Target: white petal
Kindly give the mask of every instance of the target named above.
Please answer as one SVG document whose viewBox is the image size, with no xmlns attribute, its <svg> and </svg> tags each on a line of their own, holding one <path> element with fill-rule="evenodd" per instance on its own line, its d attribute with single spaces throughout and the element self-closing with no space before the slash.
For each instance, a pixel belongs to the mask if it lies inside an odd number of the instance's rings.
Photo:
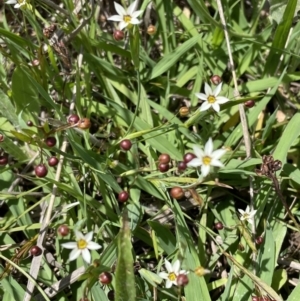
<svg viewBox="0 0 300 301">
<path fill-rule="evenodd" d="M 204 163 L 201 167 L 201 172 L 203 177 L 207 176 L 209 173 L 210 169 L 210 165 L 204 165 Z"/>
<path fill-rule="evenodd" d="M 253 224 L 253 220 L 251 219 L 247 219 L 248 223 Z"/>
<path fill-rule="evenodd" d="M 250 215 L 250 218 L 253 218 L 255 215 L 257 211 L 258 210 L 252 210 L 249 215 Z"/>
<path fill-rule="evenodd" d="M 223 162 L 221 162 L 217 159 L 213 158 L 210 163 L 211 166 L 219 167 L 223 167 L 225 166 L 221 163 Z"/>
<path fill-rule="evenodd" d="M 205 145 L 204 151 L 204 155 L 207 156 L 211 156 L 211 155 L 213 151 L 213 145 L 212 138 L 209 138 Z"/>
<path fill-rule="evenodd" d="M 216 102 L 214 103 L 212 103 L 212 108 L 217 112 L 221 111 L 220 110 L 220 107 L 218 103 Z"/>
<path fill-rule="evenodd" d="M 222 81 L 215 89 L 213 93 L 213 94 L 215 97 L 220 93 L 222 86 Z"/>
<path fill-rule="evenodd" d="M 116 10 L 119 15 L 119 16 L 123 16 L 127 14 L 124 8 L 124 7 L 119 4 L 115 2 L 114 1 L 114 5 Z"/>
<path fill-rule="evenodd" d="M 103 247 L 97 243 L 91 241 L 89 242 L 88 243 L 87 248 L 91 250 L 97 250 Z"/>
<path fill-rule="evenodd" d="M 134 25 L 142 23 L 141 22 L 141 21 L 135 18 L 132 18 L 130 22 L 130 24 L 134 24 Z"/>
<path fill-rule="evenodd" d="M 168 279 L 169 274 L 165 272 L 160 272 L 159 275 L 160 278 L 164 279 Z"/>
<path fill-rule="evenodd" d="M 223 104 L 229 101 L 229 99 L 227 98 L 222 96 L 218 96 L 217 98 L 216 96 L 216 103 L 221 104 Z"/>
<path fill-rule="evenodd" d="M 14 8 L 18 8 L 17 9 L 21 7 L 21 5 L 20 4 L 16 4 L 15 3 Z"/>
<path fill-rule="evenodd" d="M 217 149 L 219 150 L 215 150 L 211 155 L 212 158 L 214 159 L 218 159 L 222 157 L 226 152 L 226 150 L 224 149 Z"/>
<path fill-rule="evenodd" d="M 77 248 L 77 243 L 75 242 L 67 242 L 69 243 L 65 243 L 61 244 L 61 246 L 67 249 L 72 249 Z"/>
<path fill-rule="evenodd" d="M 204 86 L 205 93 L 207 96 L 212 95 L 213 95 L 213 93 L 211 88 L 206 82 L 205 84 L 205 88 Z"/>
<path fill-rule="evenodd" d="M 166 259 L 165 260 L 165 266 L 168 272 L 169 273 L 173 272 L 173 268 L 171 263 Z"/>
<path fill-rule="evenodd" d="M 135 11 L 137 7 L 136 8 L 137 2 L 137 0 L 136 0 L 128 7 L 127 12 L 128 15 L 132 16 L 133 12 Z"/>
<path fill-rule="evenodd" d="M 248 215 L 250 213 L 250 209 L 249 205 L 247 205 L 245 213 L 246 212 Z"/>
<path fill-rule="evenodd" d="M 69 260 L 72 261 L 78 258 L 78 257 L 81 253 L 81 250 L 80 250 L 76 248 L 77 249 L 72 250 L 69 255 Z"/>
<path fill-rule="evenodd" d="M 173 272 L 177 275 L 179 271 L 180 267 L 180 261 L 178 260 L 176 260 L 173 265 Z"/>
<path fill-rule="evenodd" d="M 195 96 L 198 96 L 196 97 L 202 100 L 207 101 L 207 96 L 205 94 L 201 93 L 195 93 Z"/>
<path fill-rule="evenodd" d="M 77 241 L 81 239 L 85 240 L 85 236 L 82 234 L 83 233 L 77 230 L 73 231 L 75 232 L 76 239 Z"/>
<path fill-rule="evenodd" d="M 200 106 L 200 111 L 204 111 L 208 110 L 211 106 L 211 104 L 206 101 L 207 102 L 202 103 L 201 108 Z"/>
<path fill-rule="evenodd" d="M 6 4 L 15 4 L 18 2 L 15 0 L 9 0 L 4 3 Z"/>
<path fill-rule="evenodd" d="M 202 165 L 203 164 L 202 160 L 198 158 L 195 158 L 193 159 L 189 162 L 187 164 L 188 167 L 192 167 L 196 168 Z"/>
<path fill-rule="evenodd" d="M 166 282 L 166 288 L 171 288 L 173 284 L 173 282 L 168 279 Z"/>
<path fill-rule="evenodd" d="M 122 30 L 126 27 L 127 27 L 127 23 L 125 21 L 121 21 L 119 24 L 119 29 Z"/>
<path fill-rule="evenodd" d="M 93 237 L 93 231 L 89 232 L 84 236 L 84 238 L 86 241 L 87 242 L 91 242 L 91 241 Z"/>
<path fill-rule="evenodd" d="M 195 154 L 197 158 L 199 158 L 201 161 L 204 155 L 204 152 L 203 151 L 199 146 L 195 145 L 194 144 L 193 149 Z"/>
<path fill-rule="evenodd" d="M 120 22 L 124 20 L 123 19 L 121 16 L 117 15 L 112 15 L 114 16 L 109 17 L 107 20 Z"/>
<path fill-rule="evenodd" d="M 92 262 L 91 261 L 91 255 L 88 249 L 83 249 L 82 252 L 82 256 L 84 260 L 88 263 Z"/>
<path fill-rule="evenodd" d="M 137 18 L 139 15 L 143 13 L 143 10 L 140 10 L 133 12 L 131 17 L 133 18 Z"/>
<path fill-rule="evenodd" d="M 245 213 L 245 211 L 241 209 L 238 209 L 239 213 L 242 215 L 246 214 Z"/>
</svg>

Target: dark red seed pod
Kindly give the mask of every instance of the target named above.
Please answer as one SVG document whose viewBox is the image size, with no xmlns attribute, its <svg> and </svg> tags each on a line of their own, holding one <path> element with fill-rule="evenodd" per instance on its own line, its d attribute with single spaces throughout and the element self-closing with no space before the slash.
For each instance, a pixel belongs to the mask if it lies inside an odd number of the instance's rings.
<svg viewBox="0 0 300 301">
<path fill-rule="evenodd" d="M 213 75 L 210 80 L 211 80 L 211 82 L 215 85 L 219 85 L 222 81 L 221 77 L 217 75 Z"/>
<path fill-rule="evenodd" d="M 128 139 L 125 139 L 120 142 L 120 146 L 124 151 L 128 151 L 130 150 L 132 146 L 132 142 Z"/>
<path fill-rule="evenodd" d="M 248 108 L 252 108 L 255 104 L 256 103 L 252 100 L 246 100 L 248 101 L 244 102 L 244 106 Z"/>
<path fill-rule="evenodd" d="M 35 173 L 37 177 L 41 177 L 41 178 L 46 176 L 48 172 L 48 170 L 46 166 L 44 165 L 46 164 L 40 164 L 36 166 L 34 170 L 35 170 Z"/>
<path fill-rule="evenodd" d="M 161 163 L 168 164 L 170 161 L 170 156 L 171 155 L 167 154 L 163 153 L 165 154 L 161 154 L 158 159 L 159 162 Z"/>
<path fill-rule="evenodd" d="M 177 167 L 179 171 L 183 171 L 186 170 L 187 166 L 185 162 L 183 161 L 179 161 Z"/>
<path fill-rule="evenodd" d="M 78 123 L 80 119 L 80 117 L 76 114 L 72 114 L 68 116 L 67 121 L 68 123 L 72 125 Z"/>
<path fill-rule="evenodd" d="M 177 285 L 180 286 L 186 286 L 189 282 L 188 276 L 185 274 L 179 274 L 177 277 L 176 282 L 177 280 Z"/>
<path fill-rule="evenodd" d="M 8 162 L 8 155 L 6 154 L 2 155 L 0 157 L 0 166 L 3 166 L 7 164 Z"/>
<path fill-rule="evenodd" d="M 30 250 L 30 255 L 35 256 L 39 256 L 42 252 L 41 248 L 37 246 L 33 246 Z"/>
<path fill-rule="evenodd" d="M 183 160 L 186 164 L 190 162 L 192 159 L 196 158 L 196 155 L 192 153 L 188 152 L 190 153 L 186 153 L 183 158 Z"/>
<path fill-rule="evenodd" d="M 263 242 L 263 237 L 262 236 L 258 236 L 257 238 L 256 236 L 255 242 L 257 245 L 261 245 Z"/>
<path fill-rule="evenodd" d="M 59 162 L 59 159 L 57 157 L 53 156 L 54 157 L 50 157 L 48 160 L 48 165 L 52 167 L 56 166 Z"/>
<path fill-rule="evenodd" d="M 121 191 L 118 195 L 118 201 L 123 203 L 127 201 L 128 201 L 129 197 L 129 193 L 126 191 Z"/>
<path fill-rule="evenodd" d="M 4 141 L 4 135 L 2 134 L 0 134 L 0 143 Z"/>
<path fill-rule="evenodd" d="M 169 164 L 161 163 L 159 163 L 158 168 L 160 172 L 167 172 L 169 169 Z"/>
<path fill-rule="evenodd" d="M 30 120 L 28 120 L 26 124 L 27 124 L 28 127 L 32 127 L 33 126 L 33 122 Z"/>
<path fill-rule="evenodd" d="M 112 281 L 112 274 L 108 272 L 102 272 L 99 276 L 99 282 L 102 284 L 107 285 L 111 283 Z"/>
<path fill-rule="evenodd" d="M 56 138 L 51 136 L 52 137 L 47 137 L 45 141 L 45 142 L 48 147 L 54 147 L 56 144 Z"/>
<path fill-rule="evenodd" d="M 113 33 L 113 38 L 117 41 L 122 41 L 124 38 L 124 32 L 120 30 L 115 30 Z"/>
<path fill-rule="evenodd" d="M 184 197 L 184 190 L 180 187 L 173 187 L 170 191 L 170 193 L 171 197 L 176 198 L 174 199 L 178 200 Z"/>
<path fill-rule="evenodd" d="M 218 230 L 222 230 L 224 227 L 222 223 L 221 222 L 217 222 L 215 225 L 215 228 Z"/>
<path fill-rule="evenodd" d="M 259 301 L 259 297 L 257 296 L 252 296 L 252 301 Z"/>
<path fill-rule="evenodd" d="M 57 232 L 60 236 L 64 236 L 63 237 L 68 235 L 70 231 L 69 226 L 64 224 L 62 225 L 60 225 L 57 230 Z"/>
</svg>

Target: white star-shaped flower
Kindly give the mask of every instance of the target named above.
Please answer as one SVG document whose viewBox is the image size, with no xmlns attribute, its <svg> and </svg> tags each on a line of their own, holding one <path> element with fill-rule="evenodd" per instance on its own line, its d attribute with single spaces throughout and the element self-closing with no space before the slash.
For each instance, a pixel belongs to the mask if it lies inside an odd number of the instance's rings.
<svg viewBox="0 0 300 301">
<path fill-rule="evenodd" d="M 77 242 L 73 242 L 63 243 L 62 246 L 63 247 L 67 249 L 73 249 L 70 254 L 69 256 L 69 260 L 71 261 L 76 259 L 81 253 L 83 258 L 88 264 L 91 262 L 91 255 L 89 250 L 96 250 L 101 248 L 102 247 L 98 244 L 94 242 L 92 242 L 93 232 L 93 231 L 90 232 L 85 235 L 84 235 L 79 231 L 75 231 L 76 241 Z"/>
<path fill-rule="evenodd" d="M 240 219 L 243 221 L 245 220 L 249 222 L 251 224 L 253 224 L 253 218 L 255 215 L 257 211 L 258 210 L 251 210 L 250 212 L 250 208 L 251 207 L 247 206 L 245 211 L 241 209 L 238 209 L 238 211 L 239 211 L 241 215 Z"/>
<path fill-rule="evenodd" d="M 177 279 L 178 275 L 183 274 L 188 274 L 188 272 L 184 270 L 180 270 L 180 261 L 178 260 L 175 261 L 173 265 L 166 259 L 165 260 L 165 266 L 167 270 L 167 272 L 161 272 L 159 273 L 159 277 L 166 280 L 166 288 L 168 288 L 172 287 L 173 283 L 175 285 L 177 285 Z"/>
<path fill-rule="evenodd" d="M 19 9 L 21 6 L 26 5 L 26 0 L 18 0 L 20 1 L 14 0 L 9 0 L 4 3 L 9 4 L 15 4 L 14 7 L 15 8 Z"/>
<path fill-rule="evenodd" d="M 144 11 L 140 10 L 136 11 L 137 1 L 138 0 L 136 0 L 129 6 L 127 10 L 126 10 L 119 4 L 115 2 L 114 3 L 115 8 L 118 14 L 119 15 L 114 15 L 108 18 L 108 20 L 119 22 L 119 29 L 121 30 L 131 24 L 134 25 L 139 24 L 141 21 L 136 18 Z"/>
<path fill-rule="evenodd" d="M 203 177 L 207 176 L 209 174 L 211 165 L 212 166 L 220 167 L 224 167 L 223 166 L 219 159 L 225 154 L 226 150 L 224 149 L 220 149 L 213 151 L 213 143 L 211 138 L 209 138 L 209 139 L 205 145 L 204 150 L 204 152 L 199 146 L 195 145 L 193 147 L 194 152 L 196 156 L 197 157 L 188 162 L 187 165 L 189 167 L 201 167 L 201 173 Z"/>
<path fill-rule="evenodd" d="M 211 88 L 206 82 L 205 85 L 205 94 L 201 93 L 195 93 L 195 94 L 199 99 L 204 100 L 200 108 L 200 111 L 205 111 L 209 109 L 211 107 L 217 112 L 221 111 L 220 110 L 220 104 L 223 104 L 229 101 L 229 99 L 225 97 L 221 96 L 218 96 L 221 90 L 222 86 L 222 81 L 215 89 L 213 92 Z"/>
</svg>

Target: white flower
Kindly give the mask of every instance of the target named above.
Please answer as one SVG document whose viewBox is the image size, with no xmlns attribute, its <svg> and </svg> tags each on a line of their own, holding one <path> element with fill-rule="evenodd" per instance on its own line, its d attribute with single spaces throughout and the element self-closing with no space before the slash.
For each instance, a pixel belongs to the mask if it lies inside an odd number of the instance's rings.
<svg viewBox="0 0 300 301">
<path fill-rule="evenodd" d="M 144 11 L 140 10 L 136 11 L 137 0 L 136 0 L 128 7 L 127 11 L 119 4 L 115 2 L 114 3 L 115 8 L 118 14 L 119 15 L 114 15 L 108 18 L 108 20 L 120 22 L 119 25 L 119 29 L 121 30 L 131 24 L 134 25 L 138 24 L 141 22 L 136 18 Z"/>
<path fill-rule="evenodd" d="M 93 231 L 90 232 L 85 235 L 84 235 L 79 231 L 75 231 L 76 241 L 77 242 L 73 242 L 63 243 L 62 246 L 67 249 L 73 249 L 70 254 L 69 256 L 69 260 L 71 261 L 76 259 L 81 253 L 83 258 L 87 263 L 91 263 L 91 255 L 89 250 L 96 250 L 101 248 L 101 246 L 100 245 L 96 243 L 91 241 L 93 236 Z"/>
<path fill-rule="evenodd" d="M 198 146 L 196 145 L 193 146 L 194 154 L 195 152 L 196 157 L 189 162 L 187 164 L 188 167 L 200 167 L 201 165 L 201 172 L 203 176 L 204 177 L 208 175 L 211 166 L 222 167 L 223 167 L 223 164 L 219 160 L 221 156 L 223 156 L 226 151 L 227 150 L 221 149 L 213 151 L 213 143 L 211 138 L 210 137 L 205 146 L 204 151 Z"/>
<path fill-rule="evenodd" d="M 239 211 L 241 215 L 240 219 L 243 221 L 245 220 L 249 222 L 251 224 L 253 224 L 253 218 L 255 215 L 257 211 L 258 210 L 251 210 L 250 212 L 250 208 L 248 205 L 246 208 L 246 211 L 242 210 L 243 209 L 238 209 L 238 211 Z"/>
<path fill-rule="evenodd" d="M 175 261 L 173 265 L 166 259 L 165 260 L 165 266 L 167 270 L 167 272 L 160 272 L 159 275 L 160 278 L 167 280 L 166 283 L 166 288 L 168 288 L 172 287 L 173 283 L 175 285 L 177 285 L 177 278 L 179 274 L 188 274 L 188 272 L 184 270 L 180 270 L 180 261 L 178 260 Z"/>
<path fill-rule="evenodd" d="M 229 99 L 225 97 L 217 95 L 220 93 L 222 87 L 222 83 L 221 83 L 216 87 L 214 91 L 213 92 L 211 88 L 206 82 L 205 84 L 205 94 L 201 93 L 195 93 L 195 94 L 199 99 L 204 100 L 200 108 L 200 111 L 205 111 L 209 109 L 211 107 L 217 112 L 221 111 L 220 110 L 220 104 L 223 104 L 229 101 Z"/>
<path fill-rule="evenodd" d="M 24 5 L 26 5 L 26 0 L 17 0 L 19 1 L 15 0 L 9 0 L 4 3 L 9 4 L 15 4 L 14 7 L 14 8 L 18 8 L 17 9 Z"/>
</svg>

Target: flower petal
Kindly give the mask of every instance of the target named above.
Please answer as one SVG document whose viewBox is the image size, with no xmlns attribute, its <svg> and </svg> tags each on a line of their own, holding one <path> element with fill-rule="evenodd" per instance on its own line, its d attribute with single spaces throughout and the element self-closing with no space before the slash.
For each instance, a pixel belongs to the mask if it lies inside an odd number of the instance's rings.
<svg viewBox="0 0 300 301">
<path fill-rule="evenodd" d="M 67 242 L 69 243 L 65 243 L 61 244 L 61 246 L 67 249 L 72 249 L 77 248 L 77 243 L 75 242 Z"/>
<path fill-rule="evenodd" d="M 101 248 L 102 248 L 102 246 L 95 242 L 89 241 L 91 242 L 88 242 L 87 248 L 91 250 L 97 250 Z"/>
<path fill-rule="evenodd" d="M 114 15 L 110 17 L 106 20 L 119 22 L 123 21 L 123 20 L 122 16 L 116 15 Z"/>
<path fill-rule="evenodd" d="M 207 101 L 207 95 L 206 95 L 202 93 L 195 93 L 195 96 L 200 99 L 206 101 Z"/>
<path fill-rule="evenodd" d="M 216 97 L 216 103 L 221 104 L 223 104 L 229 101 L 229 99 L 223 96 L 220 96 Z"/>
<path fill-rule="evenodd" d="M 252 218 L 254 217 L 257 211 L 258 210 L 253 210 L 249 213 L 249 217 Z"/>
<path fill-rule="evenodd" d="M 16 4 L 15 3 L 14 8 L 18 8 L 17 9 L 21 7 L 21 5 L 20 4 Z"/>
<path fill-rule="evenodd" d="M 211 88 L 206 82 L 205 84 L 205 88 L 204 86 L 205 93 L 207 96 L 212 95 L 213 95 L 213 93 Z"/>
<path fill-rule="evenodd" d="M 166 288 L 171 288 L 173 284 L 173 282 L 168 279 L 166 282 Z"/>
<path fill-rule="evenodd" d="M 211 157 L 214 159 L 218 159 L 222 157 L 227 151 L 228 150 L 222 149 L 217 149 L 219 150 L 214 150 L 216 151 L 212 152 Z"/>
<path fill-rule="evenodd" d="M 173 268 L 171 263 L 166 259 L 165 260 L 165 266 L 168 272 L 169 273 L 173 272 Z"/>
<path fill-rule="evenodd" d="M 216 102 L 212 104 L 212 108 L 217 112 L 221 111 L 220 110 L 220 105 Z"/>
<path fill-rule="evenodd" d="M 206 177 L 209 173 L 210 169 L 210 165 L 204 165 L 204 163 L 201 167 L 201 173 L 203 177 Z"/>
<path fill-rule="evenodd" d="M 85 237 L 82 232 L 81 232 L 77 230 L 73 231 L 75 232 L 76 240 L 80 240 L 81 239 L 85 240 Z"/>
<path fill-rule="evenodd" d="M 137 18 L 139 15 L 143 13 L 143 10 L 140 10 L 133 12 L 131 17 L 133 18 Z"/>
<path fill-rule="evenodd" d="M 132 15 L 135 11 L 137 7 L 136 8 L 137 2 L 137 0 L 136 0 L 131 4 L 130 5 L 127 10 L 127 14 L 131 16 L 132 16 Z"/>
<path fill-rule="evenodd" d="M 200 111 L 204 111 L 208 110 L 211 106 L 211 104 L 206 101 L 207 102 L 202 103 L 201 108 L 200 106 Z"/>
<path fill-rule="evenodd" d="M 202 165 L 203 164 L 202 160 L 199 159 L 199 158 L 195 158 L 193 159 L 189 162 L 187 164 L 188 167 L 192 167 L 196 168 Z"/>
<path fill-rule="evenodd" d="M 84 260 L 88 263 L 92 262 L 91 261 L 91 255 L 88 249 L 83 249 L 82 252 L 82 256 Z"/>
<path fill-rule="evenodd" d="M 84 236 L 84 238 L 86 241 L 87 242 L 91 242 L 91 241 L 93 237 L 93 231 L 89 232 Z"/>
<path fill-rule="evenodd" d="M 245 213 L 245 211 L 241 209 L 238 209 L 239 213 L 242 215 L 246 214 Z"/>
<path fill-rule="evenodd" d="M 201 161 L 204 155 L 204 152 L 203 151 L 199 146 L 195 145 L 193 145 L 193 149 L 196 156 L 198 158 L 199 158 Z"/>
<path fill-rule="evenodd" d="M 123 6 L 122 6 L 116 2 L 114 2 L 115 10 L 117 11 L 118 15 L 123 17 L 123 16 L 127 14 L 126 11 Z"/>
<path fill-rule="evenodd" d="M 127 23 L 125 21 L 121 21 L 119 24 L 119 29 L 122 30 L 126 27 L 127 27 Z"/>
<path fill-rule="evenodd" d="M 178 260 L 176 260 L 173 265 L 173 272 L 177 275 L 179 271 L 180 267 L 180 261 Z"/>
<path fill-rule="evenodd" d="M 213 92 L 213 95 L 216 97 L 220 92 L 222 88 L 222 81 L 215 89 Z"/>
<path fill-rule="evenodd" d="M 164 279 L 168 279 L 169 274 L 165 272 L 160 272 L 159 275 L 160 278 Z"/>
<path fill-rule="evenodd" d="M 137 25 L 135 24 L 140 24 L 141 22 L 141 21 L 135 18 L 132 18 L 130 22 L 130 24 Z"/>
<path fill-rule="evenodd" d="M 69 261 L 72 261 L 78 258 L 81 253 L 81 249 L 80 251 L 77 247 L 76 249 L 72 250 L 69 255 Z"/>
<path fill-rule="evenodd" d="M 212 138 L 209 138 L 205 145 L 204 151 L 204 155 L 207 156 L 211 156 L 211 155 L 213 151 L 213 145 Z"/>
<path fill-rule="evenodd" d="M 213 158 L 212 159 L 210 163 L 211 166 L 220 167 L 224 167 L 223 163 L 217 159 Z"/>
<path fill-rule="evenodd" d="M 9 0 L 4 3 L 6 4 L 15 4 L 18 2 L 15 0 Z"/>
</svg>

